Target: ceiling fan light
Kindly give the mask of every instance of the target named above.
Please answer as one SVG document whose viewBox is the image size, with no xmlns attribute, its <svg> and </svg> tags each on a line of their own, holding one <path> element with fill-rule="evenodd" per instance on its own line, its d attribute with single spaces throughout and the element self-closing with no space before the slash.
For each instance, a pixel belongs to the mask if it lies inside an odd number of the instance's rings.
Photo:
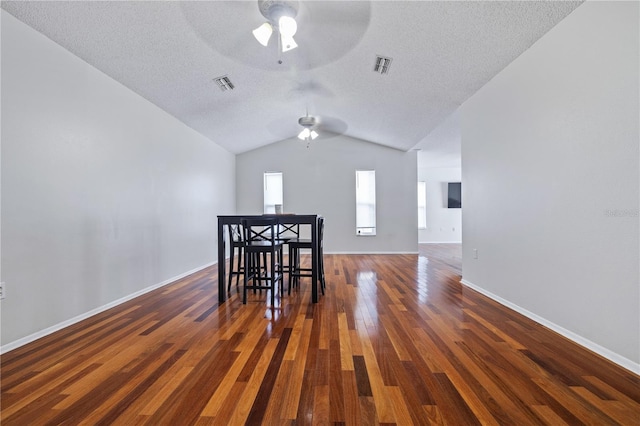
<svg viewBox="0 0 640 426">
<path fill-rule="evenodd" d="M 305 140 L 310 137 L 311 133 L 309 129 L 307 128 L 305 128 L 298 134 L 298 138 L 302 140 Z"/>
<path fill-rule="evenodd" d="M 289 38 L 294 36 L 297 31 L 297 24 L 294 18 L 287 16 L 281 16 L 278 21 L 278 27 L 279 31 L 283 38 Z"/>
<path fill-rule="evenodd" d="M 291 36 L 287 37 L 281 34 L 281 36 L 282 52 L 286 52 L 290 50 L 294 49 L 298 46 L 294 39 Z"/>
<path fill-rule="evenodd" d="M 316 139 L 319 135 L 318 134 L 315 130 L 311 130 L 310 135 L 310 136 L 312 140 Z"/>
<path fill-rule="evenodd" d="M 265 22 L 261 26 L 257 28 L 252 32 L 257 41 L 261 44 L 266 47 L 273 32 L 273 28 L 270 24 Z"/>
</svg>

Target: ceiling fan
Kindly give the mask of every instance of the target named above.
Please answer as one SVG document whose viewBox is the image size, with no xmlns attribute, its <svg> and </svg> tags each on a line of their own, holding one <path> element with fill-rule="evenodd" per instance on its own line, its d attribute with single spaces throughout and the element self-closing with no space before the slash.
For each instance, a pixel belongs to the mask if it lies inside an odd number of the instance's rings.
<svg viewBox="0 0 640 426">
<path fill-rule="evenodd" d="M 295 19 L 298 11 L 298 1 L 274 0 L 258 0 L 260 13 L 268 20 L 252 32 L 257 41 L 264 46 L 268 46 L 269 41 L 274 31 L 277 31 L 278 35 L 279 46 L 282 52 L 286 52 L 295 48 L 298 46 L 293 37 L 297 31 L 297 23 Z"/>
<path fill-rule="evenodd" d="M 313 70 L 342 58 L 361 42 L 369 27 L 372 14 L 372 0 L 345 1 L 257 0 L 232 1 L 188 1 L 174 2 L 197 37 L 210 48 L 231 60 L 254 68 L 282 72 Z M 296 22 L 296 31 L 294 35 L 284 32 L 284 44 L 281 39 L 282 27 L 279 31 L 279 23 L 282 12 Z M 263 44 L 257 41 L 251 31 L 264 27 L 255 34 L 265 33 L 260 36 Z M 282 53 L 283 48 L 291 50 Z M 293 40 L 298 47 L 294 48 Z"/>
<path fill-rule="evenodd" d="M 315 128 L 318 123 L 318 121 L 315 117 L 311 116 L 307 115 L 299 118 L 298 123 L 304 128 L 297 136 L 300 140 L 304 140 L 308 142 L 315 139 L 320 135 L 316 132 Z"/>
<path fill-rule="evenodd" d="M 329 139 L 344 134 L 346 131 L 348 126 L 344 121 L 334 118 L 326 116 L 321 117 L 317 116 L 310 116 L 308 113 L 298 119 L 298 124 L 304 128 L 299 132 L 297 136 L 300 140 L 307 142 L 307 148 L 309 147 L 311 142 L 317 139 L 324 140 Z"/>
<path fill-rule="evenodd" d="M 312 142 L 326 141 L 345 134 L 348 130 L 348 126 L 346 122 L 340 119 L 329 116 L 310 115 L 308 114 L 298 118 L 297 122 L 292 121 L 291 115 L 286 114 L 272 121 L 266 125 L 266 129 L 275 137 L 274 142 L 293 139 L 297 138 L 302 141 L 307 143 L 308 148 Z"/>
</svg>

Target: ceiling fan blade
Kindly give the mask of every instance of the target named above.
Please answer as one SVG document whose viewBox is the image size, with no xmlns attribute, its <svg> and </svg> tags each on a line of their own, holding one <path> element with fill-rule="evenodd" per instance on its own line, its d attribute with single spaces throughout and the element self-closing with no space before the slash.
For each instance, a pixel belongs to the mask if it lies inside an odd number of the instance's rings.
<svg viewBox="0 0 640 426">
<path fill-rule="evenodd" d="M 319 133 L 319 140 L 327 139 L 342 135 L 347 131 L 348 127 L 347 123 L 342 120 L 332 117 L 323 116 L 323 117 L 318 118 L 318 123 L 316 127 Z"/>
<path fill-rule="evenodd" d="M 294 83 L 292 88 L 290 91 L 290 96 L 321 96 L 331 98 L 335 96 L 334 92 L 330 88 L 324 84 L 316 80 L 307 80 Z"/>
</svg>

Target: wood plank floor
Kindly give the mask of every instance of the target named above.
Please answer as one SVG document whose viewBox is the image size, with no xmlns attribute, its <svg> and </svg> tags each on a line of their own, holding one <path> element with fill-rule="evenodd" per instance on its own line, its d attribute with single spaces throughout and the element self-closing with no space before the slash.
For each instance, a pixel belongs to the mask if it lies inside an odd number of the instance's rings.
<svg viewBox="0 0 640 426">
<path fill-rule="evenodd" d="M 357 425 L 382 424 L 513 425 L 640 424 L 640 378 L 461 285 L 459 245 L 429 245 L 420 247 L 420 255 L 326 255 L 327 293 L 317 305 L 311 305 L 308 284 L 268 306 L 268 293 L 253 295 L 245 307 L 235 290 L 230 300 L 219 306 L 217 302 L 217 270 L 214 266 L 1 356 L 1 425 L 101 425 L 314 424 Z"/>
</svg>

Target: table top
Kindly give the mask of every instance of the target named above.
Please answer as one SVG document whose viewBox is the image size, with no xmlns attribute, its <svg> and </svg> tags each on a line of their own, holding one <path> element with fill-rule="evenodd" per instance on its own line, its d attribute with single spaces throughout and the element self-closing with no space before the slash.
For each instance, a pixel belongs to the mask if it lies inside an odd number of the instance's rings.
<svg viewBox="0 0 640 426">
<path fill-rule="evenodd" d="M 322 216 L 317 214 L 262 214 L 258 215 L 217 215 L 219 224 L 228 223 L 240 223 L 241 220 L 245 218 L 276 218 L 279 223 L 286 224 L 297 224 L 314 223 Z"/>
<path fill-rule="evenodd" d="M 217 218 L 223 218 L 246 217 L 289 217 L 294 216 L 292 217 L 301 216 L 322 217 L 322 215 L 316 214 L 307 214 L 287 213 L 283 213 L 279 214 L 246 214 L 224 215 L 218 215 Z"/>
</svg>

